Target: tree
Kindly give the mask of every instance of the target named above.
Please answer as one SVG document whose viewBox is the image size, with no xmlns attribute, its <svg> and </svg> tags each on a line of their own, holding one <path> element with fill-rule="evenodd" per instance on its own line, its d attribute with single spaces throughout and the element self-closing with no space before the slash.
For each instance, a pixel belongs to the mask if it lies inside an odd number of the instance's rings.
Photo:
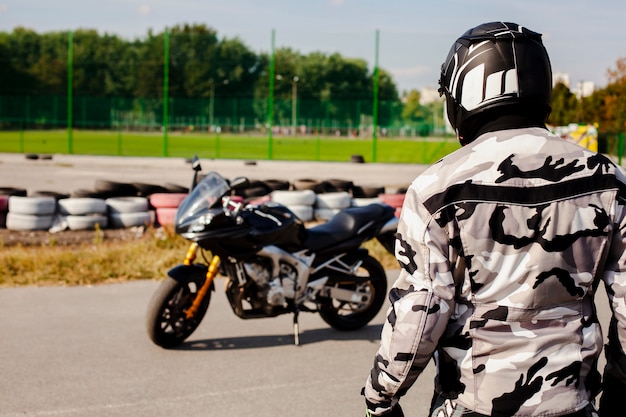
<svg viewBox="0 0 626 417">
<path fill-rule="evenodd" d="M 606 89 L 605 104 L 606 107 L 612 106 L 612 120 L 608 121 L 608 128 L 613 132 L 624 132 L 626 129 L 626 57 L 622 57 L 616 61 L 616 68 L 610 68 L 607 72 L 609 83 Z"/>
<path fill-rule="evenodd" d="M 14 49 L 14 44 L 12 35 L 4 33 L 0 33 L 0 81 L 0 94 L 8 94 L 25 93 L 27 86 L 31 86 L 35 84 L 35 80 L 28 72 L 26 67 L 19 60 Z"/>
<path fill-rule="evenodd" d="M 404 105 L 402 113 L 402 118 L 404 122 L 410 124 L 418 122 L 423 122 L 426 116 L 425 109 L 420 103 L 420 95 L 419 91 L 413 89 L 406 94 L 404 98 Z"/>
<path fill-rule="evenodd" d="M 563 126 L 571 123 L 578 122 L 578 109 L 579 105 L 577 97 L 573 94 L 565 84 L 559 82 L 554 87 L 552 93 L 552 99 L 551 103 L 552 109 L 548 119 L 548 123 L 554 126 Z"/>
</svg>

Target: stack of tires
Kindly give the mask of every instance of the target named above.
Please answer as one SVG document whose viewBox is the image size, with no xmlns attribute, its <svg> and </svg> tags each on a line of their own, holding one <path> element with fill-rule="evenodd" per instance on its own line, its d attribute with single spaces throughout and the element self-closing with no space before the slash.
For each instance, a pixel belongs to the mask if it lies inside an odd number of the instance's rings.
<svg viewBox="0 0 626 417">
<path fill-rule="evenodd" d="M 321 221 L 328 221 L 341 210 L 351 206 L 352 204 L 352 197 L 347 191 L 339 191 L 337 192 L 333 192 L 318 194 L 316 195 L 314 213 L 315 219 Z"/>
<path fill-rule="evenodd" d="M 175 217 L 178 207 L 183 200 L 187 197 L 188 193 L 178 193 L 174 192 L 172 193 L 154 193 L 149 196 L 149 203 L 154 209 L 156 223 L 161 226 L 170 226 L 174 224 Z"/>
<path fill-rule="evenodd" d="M 272 201 L 283 205 L 290 209 L 297 217 L 306 222 L 314 219 L 314 206 L 316 202 L 316 193 L 312 190 L 295 190 L 291 191 L 285 190 L 276 190 L 271 193 L 271 199 Z"/>
<path fill-rule="evenodd" d="M 234 197 L 240 197 L 245 201 L 251 204 L 261 204 L 271 200 L 271 195 L 273 191 L 282 191 L 289 190 L 291 187 L 290 181 L 273 179 L 268 179 L 266 180 L 250 180 L 248 187 L 236 190 Z"/>
<path fill-rule="evenodd" d="M 383 203 L 379 196 L 385 193 L 385 187 L 376 187 L 354 186 L 352 190 L 352 206 L 365 206 L 370 204 L 379 203 Z"/>
<path fill-rule="evenodd" d="M 107 207 L 104 199 L 92 197 L 70 197 L 58 199 L 58 208 L 62 224 L 71 230 L 93 230 L 97 228 L 103 229 L 108 227 L 109 223 L 107 213 Z"/>
<path fill-rule="evenodd" d="M 121 197 L 110 197 L 105 200 L 109 218 L 109 223 L 112 228 L 127 228 L 139 226 L 149 226 L 154 223 L 154 217 L 149 209 L 149 203 L 147 197 L 131 196 L 123 196 Z"/>
<path fill-rule="evenodd" d="M 12 230 L 46 230 L 51 228 L 54 222 L 57 204 L 57 200 L 53 197 L 33 197 L 13 195 L 8 198 L 8 210 L 6 216 L 6 228 Z"/>
</svg>

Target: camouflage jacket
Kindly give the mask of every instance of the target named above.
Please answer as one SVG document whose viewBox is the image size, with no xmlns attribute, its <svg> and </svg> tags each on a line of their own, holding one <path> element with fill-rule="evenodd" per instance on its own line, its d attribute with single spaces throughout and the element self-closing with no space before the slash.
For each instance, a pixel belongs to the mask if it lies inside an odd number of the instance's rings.
<svg viewBox="0 0 626 417">
<path fill-rule="evenodd" d="M 624 174 L 610 160 L 557 137 L 538 127 L 487 133 L 428 168 L 410 186 L 403 205 L 396 243 L 396 255 L 402 270 L 389 295 L 391 305 L 381 334 L 381 343 L 364 390 L 369 413 L 375 416 L 390 411 L 433 357 L 437 367 L 435 391 L 476 412 L 492 416 L 558 416 L 580 410 L 599 392 L 600 376 L 595 366 L 604 342 L 594 307 L 594 292 L 599 281 L 604 280 L 614 314 L 612 343 L 621 357 L 626 347 L 626 184 Z M 626 379 L 619 369 L 619 361 L 606 367 L 623 383 Z"/>
</svg>

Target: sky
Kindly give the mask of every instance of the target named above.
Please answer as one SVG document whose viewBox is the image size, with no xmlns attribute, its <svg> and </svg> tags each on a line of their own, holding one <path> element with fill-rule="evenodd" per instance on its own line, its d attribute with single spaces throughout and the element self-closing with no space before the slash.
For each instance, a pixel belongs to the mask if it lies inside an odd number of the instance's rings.
<svg viewBox="0 0 626 417">
<path fill-rule="evenodd" d="M 252 50 L 258 52 L 271 52 L 273 32 L 275 48 L 288 47 L 303 54 L 314 52 L 338 53 L 347 58 L 361 58 L 367 61 L 371 70 L 378 60 L 378 66 L 391 74 L 400 91 L 436 87 L 441 64 L 454 40 L 469 28 L 489 21 L 505 21 L 517 23 L 541 33 L 551 59 L 553 73 L 568 73 L 571 86 L 590 81 L 603 88 L 608 83 L 607 70 L 616 67 L 617 60 L 626 56 L 626 7 L 621 0 L 323 0 L 13 0 L 0 0 L 0 32 L 10 32 L 17 27 L 24 27 L 41 33 L 82 29 L 95 29 L 101 34 L 114 34 L 126 39 L 142 39 L 151 31 L 156 34 L 177 25 L 203 24 L 216 30 L 219 38 L 238 38 Z"/>
</svg>

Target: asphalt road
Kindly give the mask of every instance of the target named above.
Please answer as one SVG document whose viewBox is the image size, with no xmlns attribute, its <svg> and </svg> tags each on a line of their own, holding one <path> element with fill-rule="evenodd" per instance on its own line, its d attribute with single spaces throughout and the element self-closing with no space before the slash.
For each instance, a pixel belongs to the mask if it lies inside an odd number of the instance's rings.
<svg viewBox="0 0 626 417">
<path fill-rule="evenodd" d="M 182 158 L 114 157 L 67 155 L 52 155 L 50 159 L 26 159 L 24 155 L 0 153 L 0 187 L 13 187 L 26 189 L 31 193 L 37 191 L 51 191 L 67 193 L 80 189 L 93 189 L 96 180 L 104 180 L 124 182 L 139 182 L 162 185 L 169 183 L 185 186 L 190 186 L 193 173 L 187 160 Z M 415 177 L 425 169 L 423 165 L 337 162 L 310 162 L 223 160 L 201 160 L 203 171 L 216 171 L 225 177 L 231 179 L 238 176 L 245 176 L 257 180 L 278 179 L 292 181 L 300 179 L 312 179 L 317 180 L 340 179 L 353 181 L 357 185 L 396 188 L 407 187 Z"/>
<path fill-rule="evenodd" d="M 232 313 L 222 290 L 225 278 L 218 278 L 208 313 L 196 332 L 178 349 L 164 350 L 152 344 L 145 331 L 145 314 L 149 300 L 158 285 L 154 280 L 96 286 L 0 289 L 0 417 L 34 416 L 91 417 L 145 416 L 156 417 L 187 416 L 281 417 L 364 416 L 364 404 L 360 392 L 373 361 L 387 304 L 369 326 L 354 332 L 339 332 L 328 327 L 316 314 L 302 313 L 300 319 L 300 347 L 293 344 L 292 315 L 266 319 L 241 320 Z M 401 403 L 407 416 L 426 416 L 432 391 L 433 369 L 430 364 Z M 603 292 L 598 296 L 600 321 L 606 324 L 610 315 Z M 396 278 L 397 271 L 387 271 L 390 284 Z"/>
<path fill-rule="evenodd" d="M 179 349 L 165 350 L 153 345 L 148 338 L 144 326 L 147 304 L 158 284 L 152 280 L 99 286 L 1 289 L 0 294 L 0 393 L 0 416 L 152 416 L 224 416 L 249 417 L 364 416 L 364 403 L 360 392 L 372 363 L 385 313 L 381 312 L 369 326 L 356 332 L 339 332 L 328 327 L 316 314 L 301 313 L 300 347 L 293 344 L 292 315 L 268 319 L 241 320 L 232 313 L 222 290 L 224 279 L 219 277 L 208 313 L 198 330 Z M 403 402 L 407 415 L 426 415 L 432 387 L 432 369 L 429 368 L 415 388 Z M 397 273 L 391 272 L 388 279 L 393 280 Z"/>
</svg>

